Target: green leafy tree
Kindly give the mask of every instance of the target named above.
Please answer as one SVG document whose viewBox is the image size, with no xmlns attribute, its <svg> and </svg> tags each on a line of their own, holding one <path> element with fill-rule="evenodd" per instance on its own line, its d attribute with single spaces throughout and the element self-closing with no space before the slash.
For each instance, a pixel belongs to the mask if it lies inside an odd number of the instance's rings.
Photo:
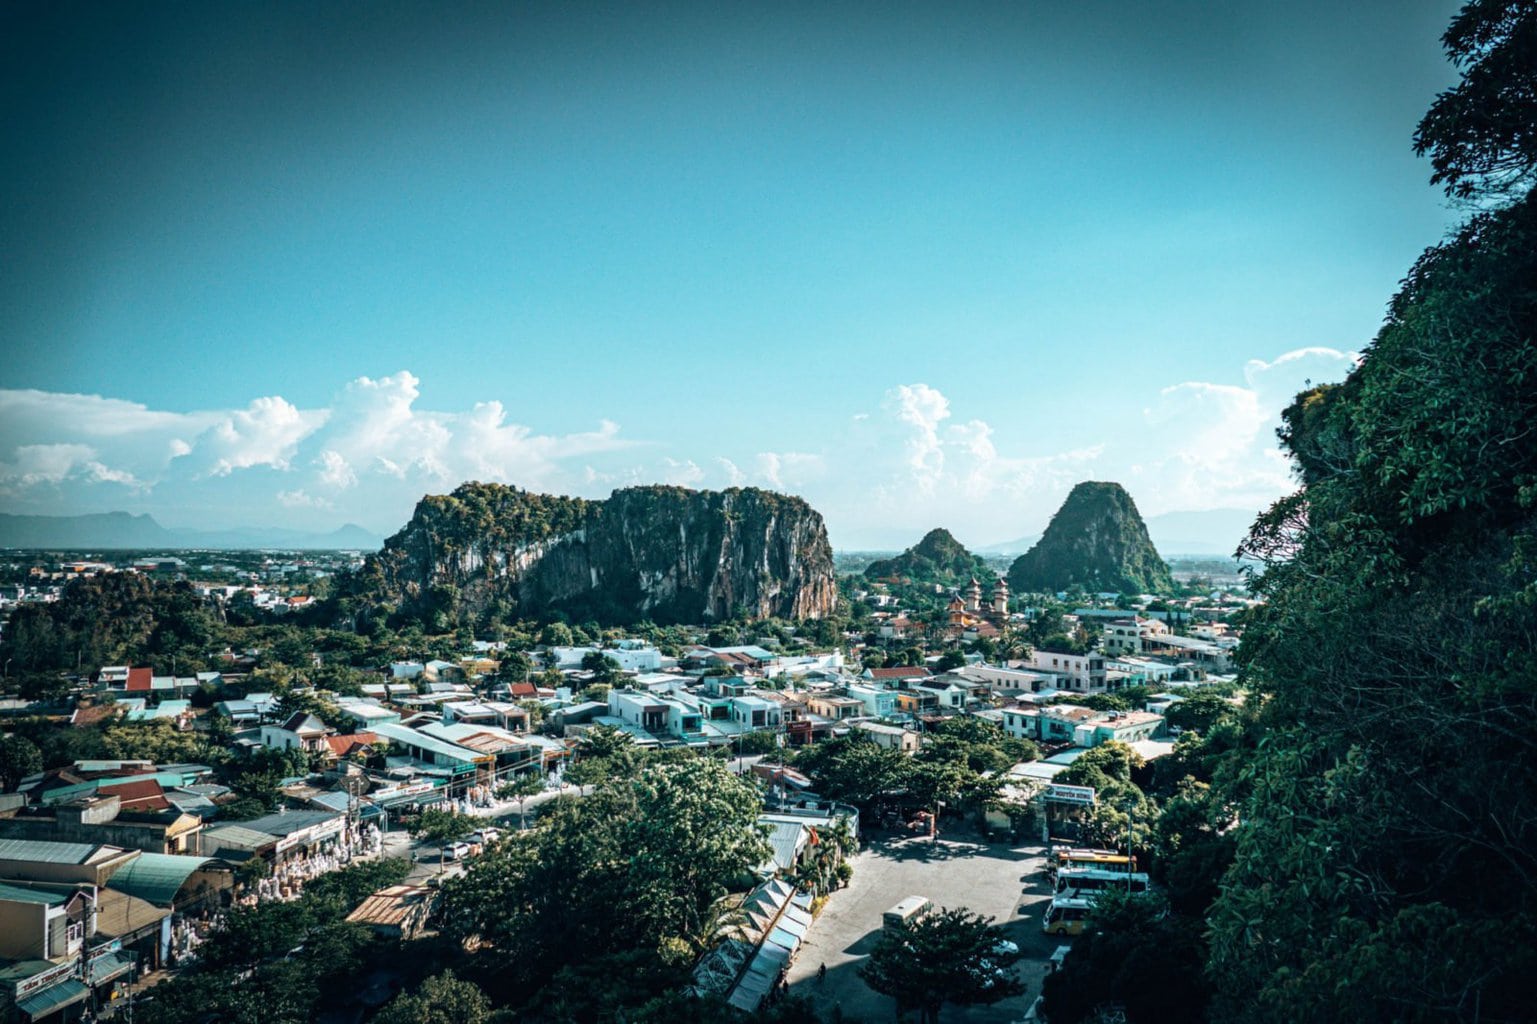
<svg viewBox="0 0 1537 1024">
<path fill-rule="evenodd" d="M 956 649 L 951 649 L 944 652 L 940 657 L 937 663 L 937 668 L 943 672 L 960 668 L 966 664 L 966 659 L 964 653 Z"/>
<path fill-rule="evenodd" d="M 0 791 L 12 792 L 23 778 L 43 770 L 42 753 L 36 744 L 23 736 L 9 735 L 0 740 Z"/>
<path fill-rule="evenodd" d="M 886 926 L 867 960 L 859 967 L 859 974 L 872 989 L 895 999 L 899 1015 L 915 1009 L 926 1024 L 936 1024 L 943 1005 L 989 1005 L 1024 991 L 1024 986 L 1010 969 L 1022 954 L 1000 944 L 1004 935 L 991 921 L 964 908 L 942 909 L 914 920 Z"/>
<path fill-rule="evenodd" d="M 462 840 L 473 832 L 481 824 L 477 818 L 452 810 L 437 808 L 425 808 L 408 827 L 409 833 L 417 839 L 435 845 L 441 846 Z"/>
<path fill-rule="evenodd" d="M 1206 953 L 1200 923 L 1170 916 L 1158 895 L 1110 893 L 1100 896 L 1083 935 L 1074 944 L 1061 970 L 1047 976 L 1043 988 L 1046 1016 L 1054 1024 L 1068 1024 L 1105 1019 L 1103 1013 L 1117 1010 L 1129 1024 L 1192 1024 L 1205 1020 L 1209 996 L 1199 972 Z"/>
<path fill-rule="evenodd" d="M 547 781 L 541 772 L 525 774 L 516 775 L 498 785 L 495 791 L 496 798 L 503 800 L 516 800 L 522 825 L 526 828 L 525 803 L 528 798 L 545 791 Z"/>
<path fill-rule="evenodd" d="M 593 650 L 584 655 L 581 663 L 583 670 L 592 673 L 594 683 L 612 686 L 622 677 L 620 665 L 614 658 L 600 651 Z"/>
<path fill-rule="evenodd" d="M 562 622 L 552 622 L 545 626 L 539 634 L 539 644 L 548 647 L 561 647 L 572 646 L 574 639 L 570 626 Z"/>
<path fill-rule="evenodd" d="M 564 797 L 548 803 L 531 829 L 507 838 L 471 863 L 466 875 L 444 883 L 444 927 L 454 939 L 476 938 L 491 948 L 522 991 L 532 992 L 549 981 L 577 949 L 588 962 L 627 952 L 656 967 L 673 962 L 672 950 L 705 927 L 722 895 L 768 856 L 769 848 L 756 823 L 761 803 L 756 785 L 733 774 L 718 760 L 694 757 L 682 762 L 649 766 L 633 778 L 611 780 L 584 798 Z"/>
<path fill-rule="evenodd" d="M 566 771 L 565 778 L 576 785 L 593 785 L 613 779 L 632 776 L 645 760 L 643 752 L 636 746 L 632 737 L 623 731 L 608 725 L 596 725 L 584 731 L 578 741 L 574 753 L 575 761 Z"/>
<path fill-rule="evenodd" d="M 492 1018 L 492 1005 L 484 992 L 473 983 L 456 977 L 451 970 L 427 978 L 416 992 L 397 996 L 375 1018 L 376 1024 L 487 1024 Z"/>
<path fill-rule="evenodd" d="M 1170 706 L 1165 714 L 1167 724 L 1181 729 L 1205 733 L 1220 719 L 1234 714 L 1234 705 L 1224 697 L 1212 693 L 1197 692 L 1185 699 L 1176 702 Z"/>
<path fill-rule="evenodd" d="M 1454 19 L 1442 39 L 1449 57 L 1462 73 L 1458 85 L 1440 94 L 1419 125 L 1414 138 L 1415 153 L 1430 156 L 1434 172 L 1430 181 L 1443 185 L 1448 195 L 1461 198 L 1520 196 L 1530 189 L 1537 164 L 1537 140 L 1530 128 L 1537 120 L 1537 7 L 1529 0 L 1472 0 Z"/>
<path fill-rule="evenodd" d="M 866 808 L 888 793 L 905 789 L 913 770 L 913 761 L 903 752 L 881 746 L 863 737 L 850 736 L 838 738 L 804 748 L 795 761 L 797 767 L 813 779 L 819 794 Z"/>
<path fill-rule="evenodd" d="M 145 760 L 159 764 L 196 763 L 209 758 L 211 753 L 203 736 L 193 732 L 181 732 L 168 720 L 161 719 L 142 723 L 114 723 L 103 731 L 103 739 L 109 757 L 127 760 Z"/>
<path fill-rule="evenodd" d="M 533 665 L 529 658 L 520 651 L 510 651 L 505 653 L 499 663 L 495 678 L 498 682 L 507 683 L 518 683 L 528 681 Z"/>
</svg>

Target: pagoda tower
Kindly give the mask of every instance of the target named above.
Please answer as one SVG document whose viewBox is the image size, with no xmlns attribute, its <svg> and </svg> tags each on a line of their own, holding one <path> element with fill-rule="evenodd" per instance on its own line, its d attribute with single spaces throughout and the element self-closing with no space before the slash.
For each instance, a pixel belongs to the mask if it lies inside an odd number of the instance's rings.
<svg viewBox="0 0 1537 1024">
<path fill-rule="evenodd" d="M 993 615 L 1000 618 L 1006 617 L 1008 613 L 1009 589 L 1006 580 L 1003 576 L 999 576 L 992 590 L 990 600 Z"/>
<path fill-rule="evenodd" d="M 965 617 L 964 610 L 964 604 L 959 594 L 954 594 L 947 607 L 948 623 L 951 627 L 963 627 Z"/>
<path fill-rule="evenodd" d="M 975 614 L 981 612 L 981 583 L 973 576 L 968 584 L 965 606 L 965 610 Z"/>
</svg>

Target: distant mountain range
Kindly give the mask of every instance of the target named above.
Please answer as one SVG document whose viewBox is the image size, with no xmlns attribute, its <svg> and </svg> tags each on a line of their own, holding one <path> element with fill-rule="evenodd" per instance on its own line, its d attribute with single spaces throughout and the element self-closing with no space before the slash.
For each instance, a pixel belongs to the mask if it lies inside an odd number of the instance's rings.
<svg viewBox="0 0 1537 1024">
<path fill-rule="evenodd" d="M 976 553 L 984 555 L 1019 555 L 1027 551 L 1041 539 L 1041 534 L 1033 534 L 1013 540 L 1001 542 L 975 548 Z"/>
<path fill-rule="evenodd" d="M 379 550 L 383 538 L 351 523 L 325 534 L 280 528 L 237 528 L 221 530 L 167 529 L 150 516 L 114 512 L 73 516 L 0 515 L 0 548 L 93 550 L 190 549 L 270 549 L 311 550 L 328 549 Z"/>
<path fill-rule="evenodd" d="M 1252 524 L 1262 509 L 1224 508 L 1204 511 L 1179 511 L 1148 517 L 1145 521 L 1149 535 L 1159 552 L 1166 558 L 1178 555 L 1218 555 L 1230 558 L 1247 535 Z"/>
</svg>

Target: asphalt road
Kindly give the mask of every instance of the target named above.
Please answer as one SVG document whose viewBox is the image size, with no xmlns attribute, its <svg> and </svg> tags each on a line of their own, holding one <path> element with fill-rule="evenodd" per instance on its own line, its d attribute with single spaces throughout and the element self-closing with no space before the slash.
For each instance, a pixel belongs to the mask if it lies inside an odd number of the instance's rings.
<svg viewBox="0 0 1537 1024">
<path fill-rule="evenodd" d="M 1007 938 L 1017 943 L 1025 955 L 1014 969 L 1026 986 L 1026 993 L 991 1006 L 944 1007 L 941 1019 L 958 1024 L 1007 1024 L 1022 1018 L 1040 991 L 1048 959 L 1061 940 L 1042 934 L 1041 915 L 1050 895 L 1041 874 L 1044 864 L 1044 845 L 988 841 L 979 837 L 950 835 L 931 841 L 927 836 L 875 838 L 851 860 L 854 872 L 848 887 L 833 893 L 816 919 L 788 974 L 792 992 L 809 995 L 824 1013 L 836 1005 L 849 1018 L 869 1022 L 892 1019 L 895 1001 L 868 988 L 856 973 L 860 963 L 874 947 L 881 930 L 883 913 L 908 895 L 926 896 L 938 907 L 964 907 L 995 919 Z M 818 980 L 818 968 L 826 963 L 826 978 Z"/>
</svg>

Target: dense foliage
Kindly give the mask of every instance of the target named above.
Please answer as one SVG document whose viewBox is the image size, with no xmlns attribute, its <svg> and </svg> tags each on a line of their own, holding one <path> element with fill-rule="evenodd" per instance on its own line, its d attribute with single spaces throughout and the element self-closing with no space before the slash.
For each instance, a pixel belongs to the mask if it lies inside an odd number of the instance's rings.
<svg viewBox="0 0 1537 1024">
<path fill-rule="evenodd" d="M 950 814 L 973 814 L 1002 806 L 1003 773 L 1013 764 L 1036 759 L 1040 753 L 1031 741 L 1009 737 L 995 724 L 979 718 L 960 716 L 947 719 L 934 728 L 922 750 L 914 755 L 879 745 L 858 732 L 803 748 L 795 758 L 795 766 L 813 778 L 819 794 L 869 810 L 884 806 L 906 811 L 932 810 L 942 803 Z"/>
<path fill-rule="evenodd" d="M 345 1005 L 354 993 L 343 981 L 359 972 L 372 958 L 383 954 L 365 928 L 345 923 L 345 917 L 368 893 L 403 880 L 410 866 L 400 860 L 380 860 L 345 867 L 309 884 L 301 898 L 292 902 L 273 901 L 232 910 L 222 925 L 199 950 L 197 966 L 155 986 L 149 999 L 138 999 L 134 1018 L 146 1024 L 180 1024 L 187 1021 L 221 1020 L 235 1024 L 301 1024 L 316 1019 L 326 1008 Z M 284 956 L 303 945 L 304 955 Z"/>
<path fill-rule="evenodd" d="M 989 1005 L 1025 990 L 1009 968 L 1022 956 L 1016 947 L 1002 942 L 1002 933 L 991 921 L 964 908 L 952 908 L 886 926 L 867 960 L 859 968 L 859 974 L 873 990 L 894 997 L 899 1018 L 916 1009 L 922 1022 L 935 1024 L 944 1004 Z"/>
<path fill-rule="evenodd" d="M 1423 121 L 1416 145 L 1434 156 L 1436 180 L 1457 194 L 1487 201 L 1460 231 L 1420 257 L 1390 304 L 1385 324 L 1344 383 L 1307 390 L 1286 410 L 1281 438 L 1303 486 L 1259 518 L 1245 547 L 1264 566 L 1251 585 L 1266 602 L 1249 616 L 1241 655 L 1251 691 L 1241 710 L 1204 702 L 1179 713 L 1189 730 L 1156 774 L 1165 791 L 1153 843 L 1155 878 L 1167 887 L 1168 917 L 1151 917 L 1135 905 L 1101 916 L 1091 940 L 1079 943 L 1046 997 L 1052 1022 L 1087 1019 L 1100 1001 L 1122 1003 L 1128 1021 L 1176 1019 L 1168 1007 L 1136 1005 L 1138 986 L 1117 981 L 1117 965 L 1188 994 L 1182 1015 L 1205 1006 L 1208 1020 L 1247 1022 L 1287 1020 L 1508 1021 L 1531 1019 L 1528 979 L 1537 971 L 1537 742 L 1531 728 L 1537 701 L 1537 202 L 1529 192 L 1537 114 L 1532 98 L 1537 4 L 1475 0 L 1460 13 L 1445 41 L 1465 75 Z"/>
<path fill-rule="evenodd" d="M 162 583 L 136 573 L 112 573 L 71 581 L 58 602 L 25 605 L 15 610 L 7 624 L 3 655 L 18 672 L 82 669 L 89 672 L 102 665 L 126 663 L 129 658 L 163 660 L 168 669 L 174 658 L 184 674 L 202 667 L 220 623 L 216 609 L 204 602 L 187 582 Z"/>
<path fill-rule="evenodd" d="M 1473 0 L 1456 17 L 1442 38 L 1449 55 L 1464 73 L 1458 86 L 1439 95 L 1414 135 L 1416 153 L 1430 156 L 1434 169 L 1432 181 L 1443 185 L 1449 195 L 1465 198 L 1519 196 L 1531 187 L 1537 162 L 1537 133 L 1530 127 L 1537 122 L 1537 4 L 1531 0 Z"/>
<path fill-rule="evenodd" d="M 1360 368 L 1338 387 L 1306 393 L 1288 413 L 1285 441 L 1301 469 L 1304 489 L 1261 518 L 1249 545 L 1268 565 L 1254 586 L 1269 602 L 1250 622 L 1246 645 L 1250 673 L 1269 695 L 1266 742 L 1229 795 L 1245 820 L 1232 870 L 1213 909 L 1213 967 L 1222 1015 L 1242 1019 L 1316 1015 L 1323 1006 L 1347 1009 L 1352 1017 L 1511 1020 L 1522 1014 L 1524 980 L 1537 965 L 1537 796 L 1530 722 L 1537 707 L 1537 419 L 1537 205 L 1530 198 L 1478 218 L 1418 262 Z"/>
<path fill-rule="evenodd" d="M 535 827 L 502 841 L 471 863 L 468 873 L 444 884 L 444 925 L 453 936 L 487 945 L 507 989 L 496 993 L 500 1002 L 523 1004 L 539 993 L 530 1012 L 550 1020 L 585 1020 L 611 1014 L 617 1006 L 640 1004 L 681 982 L 696 956 L 715 938 L 722 924 L 723 898 L 769 857 L 769 846 L 755 823 L 762 803 L 756 786 L 713 758 L 691 757 L 677 762 L 645 765 L 629 776 L 615 776 L 584 798 L 564 798 L 545 805 Z"/>
</svg>

